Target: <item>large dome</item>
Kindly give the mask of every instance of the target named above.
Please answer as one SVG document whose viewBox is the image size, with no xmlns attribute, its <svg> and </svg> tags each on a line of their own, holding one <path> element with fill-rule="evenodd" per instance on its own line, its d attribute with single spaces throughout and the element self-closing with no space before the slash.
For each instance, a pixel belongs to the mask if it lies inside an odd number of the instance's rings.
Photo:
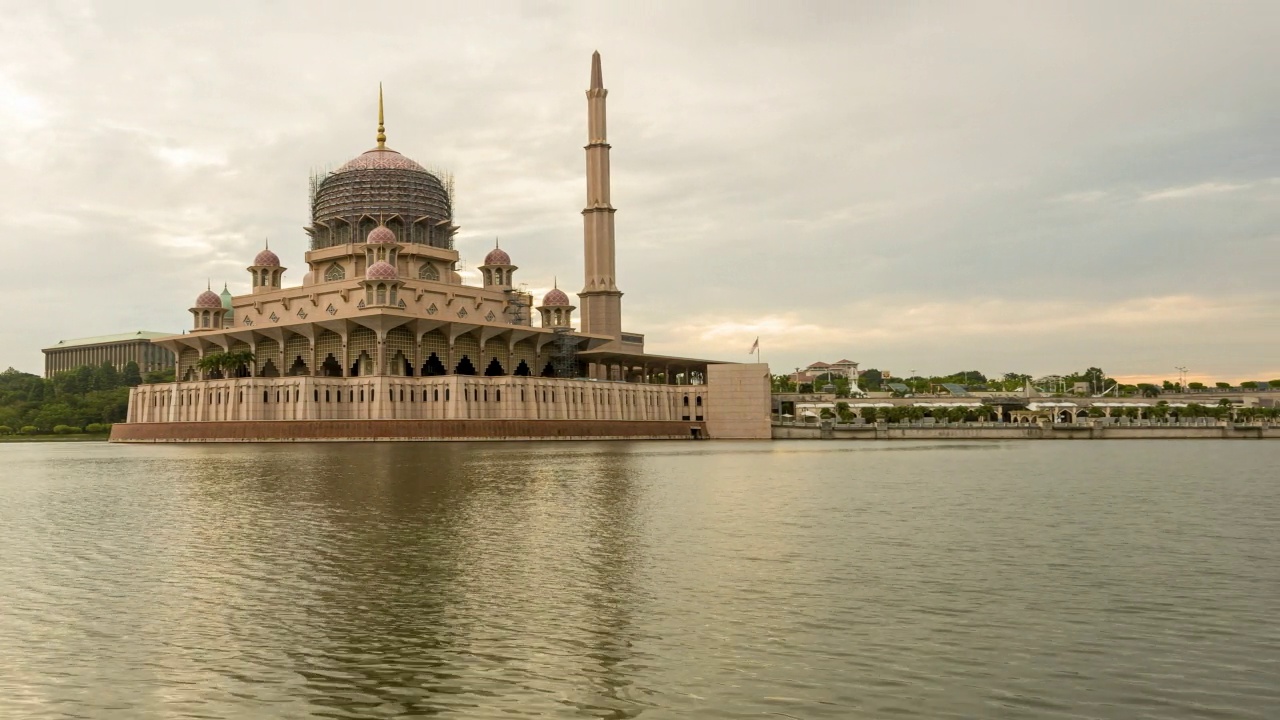
<svg viewBox="0 0 1280 720">
<path fill-rule="evenodd" d="M 374 148 L 356 157 L 322 179 L 315 188 L 312 200 L 312 250 L 364 240 L 373 228 L 383 221 L 407 242 L 447 248 L 452 244 L 452 214 L 449 194 L 440 178 L 417 163 L 380 143 Z"/>
</svg>

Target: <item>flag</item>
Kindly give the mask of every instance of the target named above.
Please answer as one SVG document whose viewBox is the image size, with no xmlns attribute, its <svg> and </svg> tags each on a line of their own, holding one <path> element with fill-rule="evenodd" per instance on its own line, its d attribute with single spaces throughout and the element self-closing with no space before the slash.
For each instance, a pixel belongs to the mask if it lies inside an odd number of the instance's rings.
<svg viewBox="0 0 1280 720">
<path fill-rule="evenodd" d="M 759 343 L 759 338 L 757 337 L 753 343 L 753 344 L 747 354 L 755 353 L 758 349 Z"/>
</svg>

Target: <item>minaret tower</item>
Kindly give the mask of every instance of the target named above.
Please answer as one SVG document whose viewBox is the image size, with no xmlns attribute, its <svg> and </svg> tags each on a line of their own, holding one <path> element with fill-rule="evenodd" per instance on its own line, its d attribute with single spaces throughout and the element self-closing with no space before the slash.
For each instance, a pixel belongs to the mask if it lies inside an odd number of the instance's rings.
<svg viewBox="0 0 1280 720">
<path fill-rule="evenodd" d="M 606 128 L 606 102 L 607 90 L 603 87 L 600 54 L 596 52 L 592 55 L 591 88 L 587 91 L 588 105 L 588 143 L 585 147 L 587 175 L 587 205 L 583 211 L 584 221 L 585 271 L 584 288 L 579 294 L 581 302 L 581 332 L 621 338 L 621 293 L 616 286 L 614 216 L 615 208 L 611 205 L 609 151 Z"/>
</svg>

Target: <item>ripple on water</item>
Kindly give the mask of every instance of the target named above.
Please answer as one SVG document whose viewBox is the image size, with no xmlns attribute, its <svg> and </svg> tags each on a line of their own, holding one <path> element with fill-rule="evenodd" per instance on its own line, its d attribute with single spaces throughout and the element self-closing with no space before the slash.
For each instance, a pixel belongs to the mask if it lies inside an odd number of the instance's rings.
<svg viewBox="0 0 1280 720">
<path fill-rule="evenodd" d="M 425 444 L 186 447 L 0 445 L 0 717 L 461 717 L 1124 718 L 1270 718 L 1280 703 L 1280 485 L 1274 481 L 1280 443 L 696 443 Z"/>
</svg>

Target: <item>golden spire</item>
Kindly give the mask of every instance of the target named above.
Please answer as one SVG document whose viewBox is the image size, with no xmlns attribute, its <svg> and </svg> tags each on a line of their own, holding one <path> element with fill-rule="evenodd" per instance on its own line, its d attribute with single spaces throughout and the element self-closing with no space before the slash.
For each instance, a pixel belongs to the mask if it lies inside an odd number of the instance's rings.
<svg viewBox="0 0 1280 720">
<path fill-rule="evenodd" d="M 381 82 L 379 84 L 378 119 L 377 143 L 377 147 L 381 149 L 385 148 L 386 138 L 384 123 L 383 92 Z"/>
</svg>

